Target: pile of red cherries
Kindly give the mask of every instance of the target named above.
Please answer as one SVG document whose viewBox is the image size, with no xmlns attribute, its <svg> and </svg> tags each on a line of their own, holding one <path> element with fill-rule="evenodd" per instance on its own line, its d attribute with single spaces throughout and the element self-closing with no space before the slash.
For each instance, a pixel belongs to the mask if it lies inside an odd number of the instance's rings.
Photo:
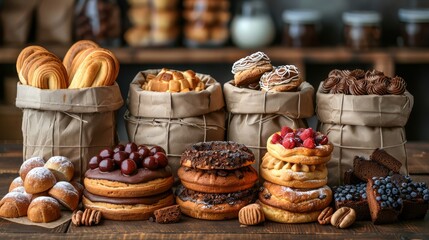
<svg viewBox="0 0 429 240">
<path fill-rule="evenodd" d="M 132 175 L 136 173 L 139 168 L 146 168 L 150 170 L 155 170 L 159 168 L 165 168 L 168 164 L 168 159 L 165 150 L 159 146 L 154 146 L 150 147 L 143 145 L 137 145 L 131 142 L 125 145 L 119 144 L 112 149 L 108 148 L 101 150 L 99 154 L 91 158 L 88 163 L 90 169 L 94 169 L 98 168 L 102 172 L 110 172 L 120 168 L 121 173 L 125 175 Z"/>
</svg>

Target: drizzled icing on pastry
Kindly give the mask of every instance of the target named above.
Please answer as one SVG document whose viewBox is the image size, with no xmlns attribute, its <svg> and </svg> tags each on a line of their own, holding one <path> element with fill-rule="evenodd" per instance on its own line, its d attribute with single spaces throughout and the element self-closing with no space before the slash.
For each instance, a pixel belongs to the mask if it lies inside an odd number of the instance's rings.
<svg viewBox="0 0 429 240">
<path fill-rule="evenodd" d="M 259 62 L 263 60 L 263 63 L 270 62 L 270 61 L 269 57 L 264 53 L 259 51 L 250 55 L 240 59 L 233 64 L 231 72 L 235 74 L 241 71 L 260 65 Z"/>
<path fill-rule="evenodd" d="M 264 73 L 261 78 L 260 85 L 261 89 L 268 91 L 272 88 L 279 85 L 283 85 L 291 82 L 299 80 L 299 72 L 296 66 L 292 65 L 285 65 L 281 66 L 275 67 L 273 71 Z"/>
</svg>

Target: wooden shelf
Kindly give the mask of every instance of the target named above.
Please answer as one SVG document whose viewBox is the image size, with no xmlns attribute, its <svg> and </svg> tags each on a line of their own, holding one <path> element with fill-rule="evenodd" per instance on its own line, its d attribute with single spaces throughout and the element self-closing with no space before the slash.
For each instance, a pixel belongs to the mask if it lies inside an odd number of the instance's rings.
<svg viewBox="0 0 429 240">
<path fill-rule="evenodd" d="M 373 64 L 374 68 L 383 71 L 387 74 L 393 74 L 395 63 L 411 64 L 412 63 L 429 63 L 429 49 L 388 48 L 378 49 L 362 52 L 355 52 L 343 47 L 333 47 L 315 48 L 299 49 L 277 46 L 262 49 L 270 58 L 274 62 L 279 62 L 287 64 L 295 64 L 304 71 L 306 62 L 325 63 L 337 63 L 360 62 Z M 121 64 L 190 64 L 213 63 L 224 63 L 231 64 L 237 60 L 256 51 L 255 49 L 246 50 L 233 47 L 202 49 L 178 48 L 140 48 L 123 47 L 119 48 L 110 48 L 118 58 Z M 0 64 L 11 64 L 15 63 L 17 56 L 23 47 L 2 47 L 0 50 Z M 49 50 L 56 54 L 62 58 L 65 54 L 69 46 L 44 46 Z"/>
</svg>

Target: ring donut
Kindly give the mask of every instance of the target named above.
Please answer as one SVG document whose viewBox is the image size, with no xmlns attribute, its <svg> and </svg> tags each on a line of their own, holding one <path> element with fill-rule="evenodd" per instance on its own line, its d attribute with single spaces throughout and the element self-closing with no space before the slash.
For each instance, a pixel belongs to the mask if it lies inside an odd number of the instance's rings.
<svg viewBox="0 0 429 240">
<path fill-rule="evenodd" d="M 279 160 L 275 158 L 268 153 L 266 153 L 262 160 L 260 168 L 260 173 L 262 178 L 273 183 L 288 187 L 299 188 L 316 188 L 321 187 L 327 184 L 327 177 L 328 173 L 327 168 L 325 164 L 311 165 L 300 164 L 287 162 Z"/>
<path fill-rule="evenodd" d="M 181 160 L 181 165 L 186 167 L 207 170 L 217 169 L 232 170 L 251 165 L 255 160 L 254 154 L 245 145 L 230 141 L 212 141 L 210 142 L 200 142 L 193 145 L 182 153 Z"/>
</svg>

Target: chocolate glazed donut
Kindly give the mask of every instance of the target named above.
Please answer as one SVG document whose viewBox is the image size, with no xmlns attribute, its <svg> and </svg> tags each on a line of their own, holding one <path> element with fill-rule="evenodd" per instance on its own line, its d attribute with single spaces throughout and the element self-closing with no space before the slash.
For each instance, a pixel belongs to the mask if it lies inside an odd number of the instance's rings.
<svg viewBox="0 0 429 240">
<path fill-rule="evenodd" d="M 251 165 L 255 161 L 254 154 L 245 145 L 236 143 L 231 141 L 213 141 L 211 142 L 204 142 L 196 143 L 182 153 L 181 160 L 182 166 L 193 168 L 208 170 L 215 169 L 223 169 L 232 170 Z"/>
</svg>

